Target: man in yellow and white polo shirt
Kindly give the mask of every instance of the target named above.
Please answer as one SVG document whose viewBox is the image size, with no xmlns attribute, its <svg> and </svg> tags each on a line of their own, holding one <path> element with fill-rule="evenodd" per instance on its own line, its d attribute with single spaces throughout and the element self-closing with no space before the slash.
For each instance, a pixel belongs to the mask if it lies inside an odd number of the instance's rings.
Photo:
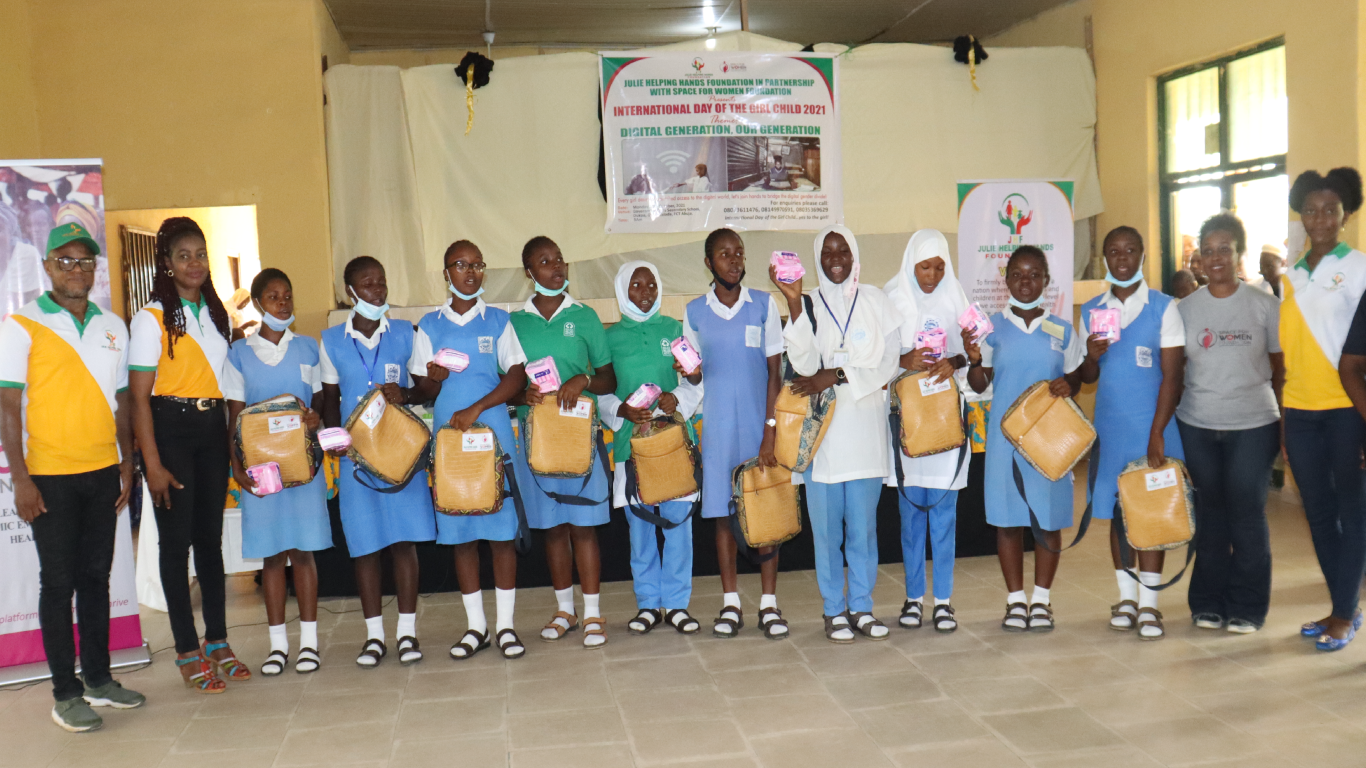
<svg viewBox="0 0 1366 768">
<path fill-rule="evenodd" d="M 44 267 L 54 287 L 7 318 L 0 327 L 0 440 L 8 457 L 18 515 L 30 525 L 40 561 L 39 614 L 44 647 L 54 686 L 53 721 L 70 732 L 88 731 L 103 724 L 90 705 L 132 709 L 146 702 L 141 694 L 122 688 L 109 673 L 109 576 L 114 555 L 116 519 L 128 497 L 132 479 L 131 429 L 128 414 L 127 332 L 122 320 L 89 302 L 99 246 L 83 227 L 72 222 L 51 230 Z M 71 604 L 76 594 L 83 681 L 76 676 Z"/>
</svg>

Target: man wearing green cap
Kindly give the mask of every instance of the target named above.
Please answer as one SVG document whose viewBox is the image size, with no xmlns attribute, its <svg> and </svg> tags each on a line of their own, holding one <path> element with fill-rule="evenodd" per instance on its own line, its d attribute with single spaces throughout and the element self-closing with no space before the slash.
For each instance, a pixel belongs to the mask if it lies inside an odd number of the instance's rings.
<svg viewBox="0 0 1366 768">
<path fill-rule="evenodd" d="M 122 320 L 87 299 L 94 282 L 98 244 L 79 223 L 63 223 L 50 231 L 44 268 L 53 288 L 22 307 L 0 323 L 0 441 L 8 458 L 18 516 L 30 526 L 40 562 L 39 619 L 56 702 L 51 715 L 58 726 L 73 732 L 93 730 L 103 723 L 91 706 L 141 707 L 145 697 L 114 682 L 109 669 L 109 578 L 114 552 L 117 516 L 126 503 L 132 483 L 132 456 L 128 398 L 127 329 Z M 76 596 L 83 680 L 76 675 L 71 603 Z"/>
</svg>

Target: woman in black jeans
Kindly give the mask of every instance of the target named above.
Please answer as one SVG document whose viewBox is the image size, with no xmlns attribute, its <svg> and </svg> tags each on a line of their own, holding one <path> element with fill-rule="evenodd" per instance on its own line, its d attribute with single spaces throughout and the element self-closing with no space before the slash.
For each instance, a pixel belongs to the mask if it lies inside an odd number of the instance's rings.
<svg viewBox="0 0 1366 768">
<path fill-rule="evenodd" d="M 1280 393 L 1285 369 L 1278 339 L 1279 305 L 1275 297 L 1243 284 L 1237 277 L 1238 258 L 1246 251 L 1246 232 L 1239 218 L 1227 213 L 1211 217 L 1201 226 L 1199 242 L 1201 260 L 1210 281 L 1178 305 L 1186 331 L 1186 372 L 1184 393 L 1176 413 L 1187 464 L 1196 492 L 1196 559 L 1187 595 L 1194 623 L 1201 628 L 1239 633 L 1254 633 L 1264 623 L 1270 599 L 1271 556 L 1265 508 L 1272 465 L 1279 447 Z"/>
<path fill-rule="evenodd" d="M 134 431 L 141 448 L 159 535 L 160 573 L 180 668 L 187 685 L 205 693 L 221 693 L 226 687 L 225 679 L 248 680 L 252 672 L 236 659 L 227 643 L 224 568 L 221 546 L 224 504 L 230 469 L 226 417 L 220 381 L 231 333 L 227 312 L 212 286 L 204 234 L 193 219 L 178 217 L 164 220 L 156 239 L 156 270 L 150 303 L 138 312 L 131 322 L 129 360 Z M 192 610 L 188 571 L 188 552 L 193 545 L 205 627 L 205 644 L 201 646 Z"/>
</svg>

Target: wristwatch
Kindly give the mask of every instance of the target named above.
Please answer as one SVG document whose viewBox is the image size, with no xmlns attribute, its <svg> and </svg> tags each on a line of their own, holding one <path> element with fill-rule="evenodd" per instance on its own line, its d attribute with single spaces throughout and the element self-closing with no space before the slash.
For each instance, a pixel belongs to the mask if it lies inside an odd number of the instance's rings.
<svg viewBox="0 0 1366 768">
<path fill-rule="evenodd" d="M 777 423 L 776 418 L 768 418 L 765 422 L 766 427 L 776 427 Z"/>
<path fill-rule="evenodd" d="M 835 369 L 835 375 L 838 383 L 842 384 L 848 381 L 846 374 L 842 367 Z"/>
</svg>

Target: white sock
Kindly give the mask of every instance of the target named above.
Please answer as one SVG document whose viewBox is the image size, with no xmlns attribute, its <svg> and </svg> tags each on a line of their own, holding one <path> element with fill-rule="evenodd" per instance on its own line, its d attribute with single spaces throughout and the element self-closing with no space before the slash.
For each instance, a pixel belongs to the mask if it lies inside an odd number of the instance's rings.
<svg viewBox="0 0 1366 768">
<path fill-rule="evenodd" d="M 599 609 L 600 594 L 585 594 L 583 595 L 584 601 L 584 618 L 601 618 L 600 607 Z"/>
<path fill-rule="evenodd" d="M 1138 576 L 1143 585 L 1138 589 L 1138 601 L 1140 608 L 1157 608 L 1158 602 L 1158 592 L 1150 588 L 1161 583 L 1162 573 L 1143 572 L 1141 570 Z"/>
<path fill-rule="evenodd" d="M 496 630 L 514 629 L 514 614 L 516 589 L 501 589 L 495 588 L 496 608 Z"/>
<path fill-rule="evenodd" d="M 723 594 L 723 606 L 736 608 L 740 608 L 741 606 L 740 598 L 738 592 L 728 592 Z M 776 604 L 776 597 L 775 599 L 775 606 Z"/>
<path fill-rule="evenodd" d="M 934 606 L 946 605 L 950 605 L 951 602 L 950 599 L 940 599 L 936 597 L 934 600 Z"/>
<path fill-rule="evenodd" d="M 1139 594 L 1138 583 L 1126 569 L 1116 569 L 1115 572 L 1121 601 L 1130 600 L 1137 603 Z"/>
<path fill-rule="evenodd" d="M 405 614 L 399 612 L 396 633 L 397 638 L 411 637 L 416 638 L 416 613 Z"/>
<path fill-rule="evenodd" d="M 462 594 L 462 599 L 467 616 L 468 629 L 483 634 L 487 634 L 487 623 L 484 610 L 482 590 L 471 594 Z"/>
<path fill-rule="evenodd" d="M 558 610 L 571 615 L 575 615 L 574 595 L 572 586 L 562 590 L 555 590 L 555 596 L 558 606 Z"/>
<path fill-rule="evenodd" d="M 777 608 L 776 594 L 761 594 L 760 609 L 769 608 Z M 736 604 L 738 607 L 738 602 Z"/>
<path fill-rule="evenodd" d="M 382 616 L 377 616 L 364 619 L 367 629 L 367 639 L 373 639 L 384 643 L 386 639 Z"/>
<path fill-rule="evenodd" d="M 1022 590 L 1017 591 L 1008 592 L 1007 601 L 1008 605 L 1018 603 L 1023 604 L 1027 603 L 1027 598 L 1026 593 Z"/>
<path fill-rule="evenodd" d="M 317 621 L 310 622 L 300 621 L 300 647 L 314 650 L 318 650 L 318 646 Z"/>
<path fill-rule="evenodd" d="M 1035 584 L 1032 595 L 1031 604 L 1036 604 L 1049 605 L 1050 593 L 1049 588 L 1045 588 Z"/>
<path fill-rule="evenodd" d="M 268 627 L 271 651 L 280 651 L 287 654 L 289 650 L 289 642 L 286 625 L 280 624 L 278 625 L 272 625 Z"/>
<path fill-rule="evenodd" d="M 918 602 L 923 604 L 924 600 L 924 594 L 916 597 L 906 598 L 912 602 Z"/>
</svg>

